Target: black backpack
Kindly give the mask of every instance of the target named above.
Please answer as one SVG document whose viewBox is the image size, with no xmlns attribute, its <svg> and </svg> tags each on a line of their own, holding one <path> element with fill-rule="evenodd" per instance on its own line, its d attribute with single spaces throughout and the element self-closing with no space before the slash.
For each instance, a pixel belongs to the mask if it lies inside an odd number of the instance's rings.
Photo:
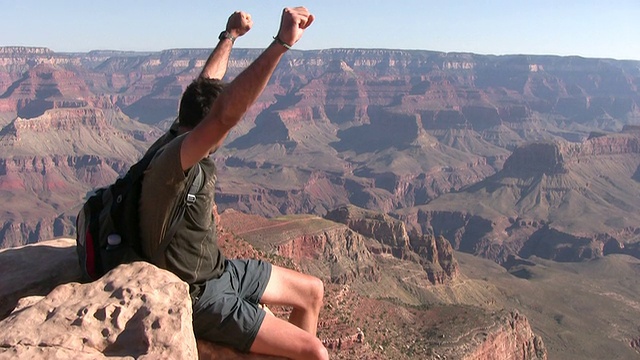
<svg viewBox="0 0 640 360">
<path fill-rule="evenodd" d="M 85 202 L 76 219 L 76 234 L 77 250 L 80 266 L 87 280 L 96 280 L 120 264 L 136 261 L 145 261 L 164 266 L 164 252 L 182 223 L 186 208 L 196 200 L 196 195 L 200 190 L 204 182 L 203 172 L 199 164 L 188 179 L 190 183 L 189 191 L 180 206 L 157 250 L 150 258 L 144 256 L 140 239 L 139 222 L 139 203 L 144 173 L 156 152 L 148 153 L 138 162 L 132 166 L 125 176 L 119 179 L 112 185 L 99 189 Z"/>
</svg>

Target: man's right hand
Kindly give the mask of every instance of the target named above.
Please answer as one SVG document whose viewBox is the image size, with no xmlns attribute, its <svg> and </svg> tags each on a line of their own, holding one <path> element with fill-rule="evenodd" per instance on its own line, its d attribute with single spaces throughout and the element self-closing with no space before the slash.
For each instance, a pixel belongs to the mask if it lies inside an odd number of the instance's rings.
<svg viewBox="0 0 640 360">
<path fill-rule="evenodd" d="M 240 11 L 235 11 L 229 18 L 226 27 L 226 31 L 230 33 L 235 38 L 242 36 L 248 32 L 251 28 L 253 24 L 250 14 Z"/>
<path fill-rule="evenodd" d="M 280 40 L 291 46 L 292 46 L 302 37 L 304 30 L 310 26 L 314 20 L 314 16 L 304 7 L 297 7 L 293 8 L 284 8 L 281 19 L 280 28 L 277 35 Z"/>
</svg>

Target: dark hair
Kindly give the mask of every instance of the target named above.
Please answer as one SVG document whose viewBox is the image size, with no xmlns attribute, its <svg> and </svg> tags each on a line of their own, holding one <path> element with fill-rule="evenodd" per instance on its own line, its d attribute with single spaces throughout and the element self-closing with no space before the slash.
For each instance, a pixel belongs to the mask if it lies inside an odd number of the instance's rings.
<svg viewBox="0 0 640 360">
<path fill-rule="evenodd" d="M 221 80 L 199 77 L 188 85 L 181 98 L 179 109 L 179 122 L 180 126 L 184 126 L 190 128 L 194 128 L 208 113 L 217 96 L 221 93 L 225 85 Z"/>
</svg>

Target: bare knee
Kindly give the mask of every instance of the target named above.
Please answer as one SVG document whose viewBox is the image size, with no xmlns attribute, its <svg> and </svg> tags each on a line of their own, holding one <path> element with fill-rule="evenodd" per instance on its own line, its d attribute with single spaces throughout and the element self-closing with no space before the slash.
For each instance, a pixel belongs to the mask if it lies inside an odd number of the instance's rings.
<svg viewBox="0 0 640 360">
<path fill-rule="evenodd" d="M 324 294 L 324 284 L 319 278 L 313 277 L 309 284 L 309 300 L 311 307 L 318 310 L 322 307 Z"/>
<path fill-rule="evenodd" d="M 321 279 L 311 276 L 306 276 L 304 283 L 304 287 L 301 288 L 300 296 L 300 300 L 298 304 L 293 306 L 294 308 L 307 312 L 313 313 L 317 315 L 320 311 L 323 305 L 324 289 L 324 285 Z"/>
<path fill-rule="evenodd" d="M 312 311 L 317 313 L 322 307 L 324 292 L 324 284 L 319 278 L 284 268 L 274 266 L 271 277 L 261 301 L 268 304 L 287 305 L 292 306 L 296 309 L 304 311 Z"/>
<path fill-rule="evenodd" d="M 317 337 L 315 340 L 310 342 L 305 350 L 304 359 L 313 359 L 328 360 L 329 358 L 328 352 L 322 343 Z"/>
</svg>

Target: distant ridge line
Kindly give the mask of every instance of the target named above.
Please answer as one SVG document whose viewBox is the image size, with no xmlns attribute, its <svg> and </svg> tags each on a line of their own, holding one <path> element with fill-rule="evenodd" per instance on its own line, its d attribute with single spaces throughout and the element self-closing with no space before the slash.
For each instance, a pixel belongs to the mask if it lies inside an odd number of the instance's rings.
<svg viewBox="0 0 640 360">
<path fill-rule="evenodd" d="M 533 61 L 557 59 L 571 59 L 587 61 L 609 61 L 631 64 L 640 66 L 640 60 L 617 59 L 604 57 L 587 57 L 575 55 L 529 54 L 483 54 L 463 51 L 449 52 L 433 50 L 413 49 L 371 48 L 330 48 L 326 49 L 316 49 L 304 50 L 292 49 L 289 53 L 298 54 L 346 53 L 373 54 L 377 53 L 419 55 L 440 56 L 444 58 L 459 57 L 468 57 L 480 59 L 488 59 L 495 58 L 507 60 L 514 59 L 524 59 L 528 61 Z M 210 53 L 211 48 L 174 48 L 152 51 L 120 50 L 92 50 L 84 52 L 80 51 L 65 51 L 57 52 L 45 47 L 13 46 L 0 46 L 0 55 L 59 55 L 63 56 L 74 55 L 97 56 L 148 56 L 168 54 L 196 54 L 202 52 Z M 261 51 L 259 48 L 247 48 L 237 47 L 234 51 L 247 53 Z"/>
<path fill-rule="evenodd" d="M 2 46 L 0 49 L 0 54 L 14 55 L 17 54 L 43 54 L 41 55 L 50 54 L 55 54 L 55 52 L 48 48 L 44 47 L 39 47 L 17 46 Z"/>
</svg>

